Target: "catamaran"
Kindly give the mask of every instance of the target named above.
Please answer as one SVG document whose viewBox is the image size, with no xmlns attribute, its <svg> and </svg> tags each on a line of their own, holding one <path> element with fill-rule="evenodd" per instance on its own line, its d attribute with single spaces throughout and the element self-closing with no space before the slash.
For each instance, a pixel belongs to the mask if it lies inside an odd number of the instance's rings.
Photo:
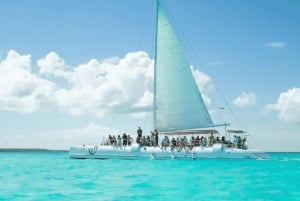
<svg viewBox="0 0 300 201">
<path fill-rule="evenodd" d="M 168 18 L 163 9 L 159 1 L 157 0 L 156 5 L 156 23 L 154 69 L 154 91 L 153 122 L 155 133 L 150 137 L 156 136 L 155 140 L 143 137 L 140 133 L 137 140 L 127 137 L 122 139 L 119 135 L 118 139 L 110 136 L 107 142 L 96 145 L 79 146 L 70 148 L 69 155 L 72 158 L 85 159 L 108 159 L 112 158 L 125 159 L 150 158 L 153 159 L 189 159 L 212 158 L 257 159 L 265 159 L 269 156 L 259 149 L 249 148 L 246 144 L 245 132 L 241 130 L 226 130 L 226 134 L 234 135 L 234 140 L 226 140 L 225 137 L 219 138 L 214 136 L 218 135 L 219 131 L 215 129 L 218 125 L 214 124 L 205 104 L 192 73 L 190 65 L 186 57 Z M 164 136 L 159 144 L 156 138 L 159 132 L 159 136 Z"/>
</svg>

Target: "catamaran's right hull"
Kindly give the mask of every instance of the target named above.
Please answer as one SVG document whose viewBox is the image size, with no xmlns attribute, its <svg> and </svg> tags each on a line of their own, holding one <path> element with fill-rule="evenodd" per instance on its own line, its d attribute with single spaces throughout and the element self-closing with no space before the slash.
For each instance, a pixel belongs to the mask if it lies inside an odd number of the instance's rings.
<svg viewBox="0 0 300 201">
<path fill-rule="evenodd" d="M 154 159 L 193 159 L 210 158 L 239 159 L 266 159 L 269 157 L 265 153 L 259 150 L 253 149 L 248 149 L 246 150 L 234 148 L 223 148 L 222 144 L 216 144 L 212 147 L 195 147 L 191 150 L 185 149 L 173 149 L 169 147 L 165 148 L 153 147 L 142 147 L 135 145 L 124 147 L 103 146 L 81 147 L 71 147 L 69 154 L 70 158 L 85 159 L 114 159 L 112 158 L 121 159 L 137 159 L 141 158 Z"/>
</svg>

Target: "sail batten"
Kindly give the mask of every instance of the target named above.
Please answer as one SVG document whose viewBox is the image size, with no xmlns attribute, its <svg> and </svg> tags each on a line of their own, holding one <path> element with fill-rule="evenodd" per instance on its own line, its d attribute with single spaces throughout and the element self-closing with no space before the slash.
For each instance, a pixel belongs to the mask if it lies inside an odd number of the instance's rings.
<svg viewBox="0 0 300 201">
<path fill-rule="evenodd" d="M 158 1 L 157 4 L 156 35 L 155 73 L 154 94 L 154 127 L 161 131 L 174 130 L 180 130 L 200 128 L 211 127 L 213 123 L 202 98 L 192 73 L 190 65 L 186 58 L 169 21 Z"/>
</svg>

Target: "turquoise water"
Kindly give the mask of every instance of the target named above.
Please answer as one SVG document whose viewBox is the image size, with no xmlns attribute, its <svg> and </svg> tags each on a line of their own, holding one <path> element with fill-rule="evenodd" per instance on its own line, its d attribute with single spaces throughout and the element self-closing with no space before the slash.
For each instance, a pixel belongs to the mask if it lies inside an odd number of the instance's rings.
<svg viewBox="0 0 300 201">
<path fill-rule="evenodd" d="M 300 200 L 300 153 L 270 153 L 271 160 L 215 160 L 211 159 L 190 161 L 172 160 L 89 160 L 83 160 L 69 159 L 67 152 L 0 152 L 0 200 L 101 200 L 226 200 L 276 200 L 281 201 Z"/>
</svg>

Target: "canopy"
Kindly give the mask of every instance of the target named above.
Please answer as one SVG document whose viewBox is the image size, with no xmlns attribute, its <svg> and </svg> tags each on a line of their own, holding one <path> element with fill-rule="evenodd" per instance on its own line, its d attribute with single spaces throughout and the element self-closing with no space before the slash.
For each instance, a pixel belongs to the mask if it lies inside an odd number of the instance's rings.
<svg viewBox="0 0 300 201">
<path fill-rule="evenodd" d="M 241 130 L 227 130 L 228 133 L 234 133 L 238 134 L 247 133 L 245 131 Z"/>
<path fill-rule="evenodd" d="M 165 135 L 186 135 L 201 134 L 216 134 L 220 133 L 216 130 L 212 129 L 207 129 L 205 130 L 189 130 L 179 131 L 163 132 Z"/>
</svg>

